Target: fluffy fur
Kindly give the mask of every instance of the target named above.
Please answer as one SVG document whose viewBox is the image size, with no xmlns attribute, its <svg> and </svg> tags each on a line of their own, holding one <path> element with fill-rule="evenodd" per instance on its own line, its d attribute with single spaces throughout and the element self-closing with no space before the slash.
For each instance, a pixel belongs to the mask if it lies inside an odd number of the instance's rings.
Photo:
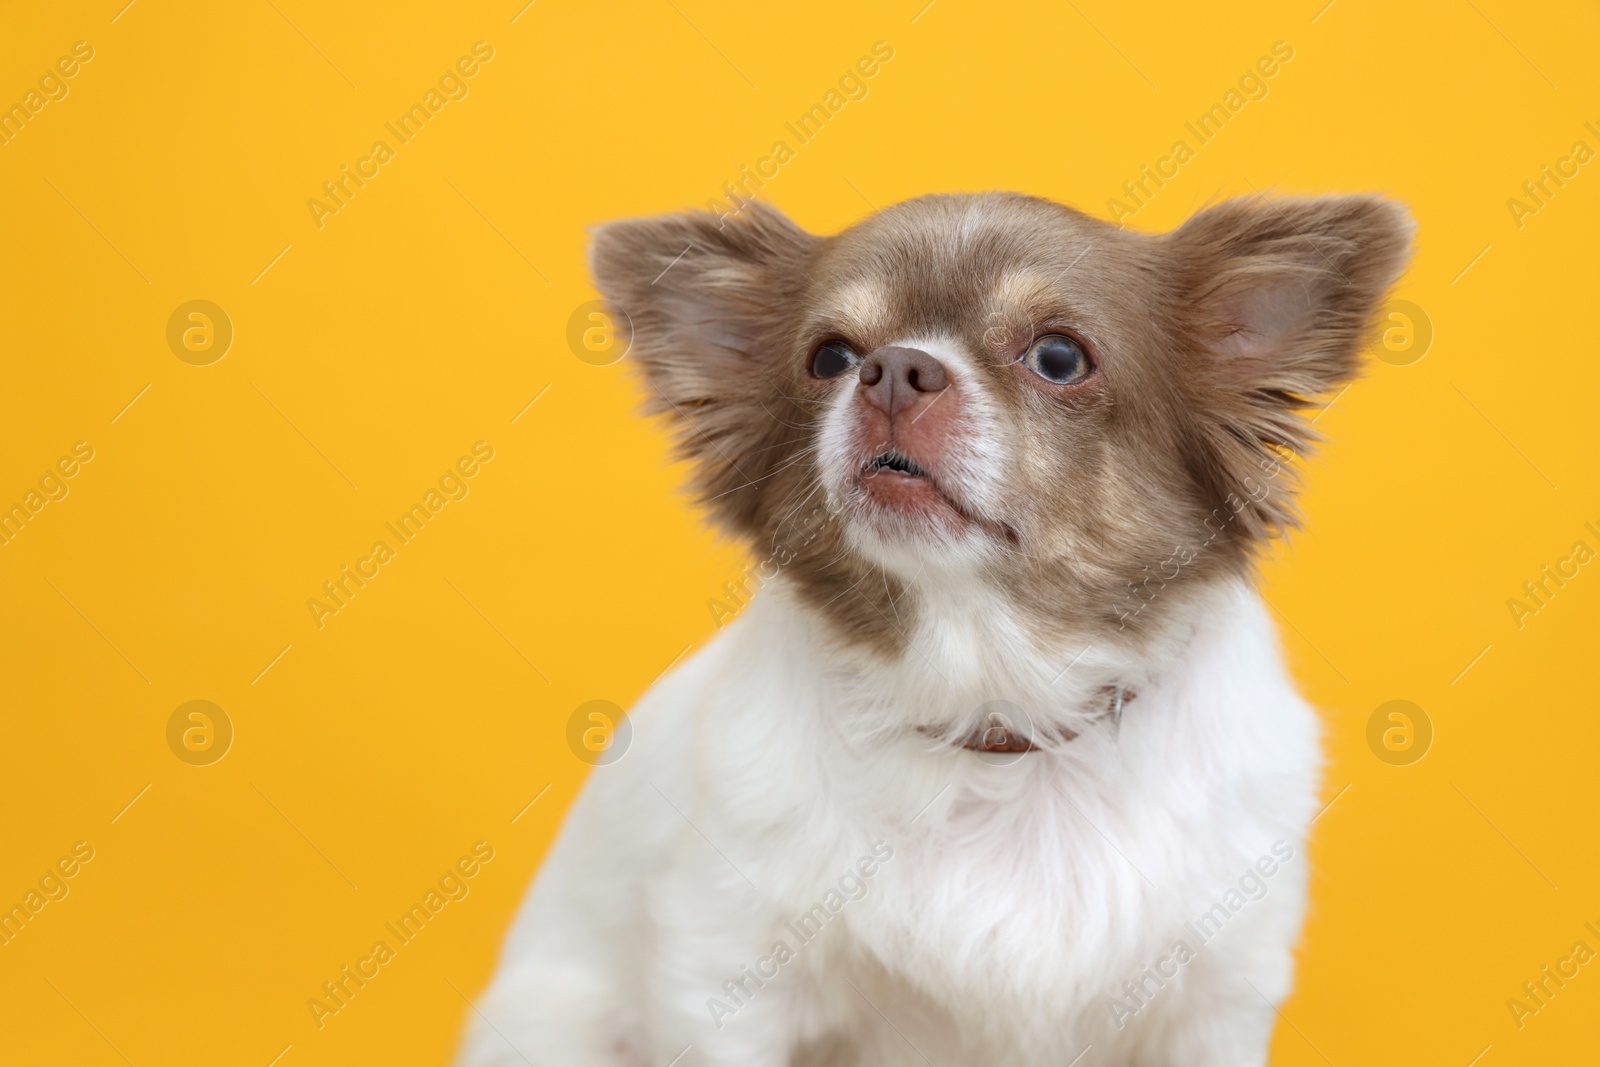
<svg viewBox="0 0 1600 1067">
<path fill-rule="evenodd" d="M 639 702 L 626 757 L 596 771 L 544 866 L 473 1020 L 460 1063 L 575 1067 L 962 1064 L 1262 1065 L 1278 1003 L 1288 994 L 1306 887 L 1305 837 L 1318 795 L 1318 720 L 1288 679 L 1250 576 L 1257 548 L 1294 521 L 1292 461 L 1311 441 L 1300 410 L 1350 379 L 1377 308 L 1406 261 L 1411 226 L 1402 208 L 1368 196 L 1223 203 L 1166 236 L 1125 232 L 1045 200 L 996 194 L 919 198 L 828 239 L 811 236 L 757 203 L 725 222 L 695 214 L 613 224 L 597 235 L 593 268 L 602 293 L 630 318 L 650 409 L 670 420 L 713 520 L 772 562 L 754 605 Z M 909 348 L 939 364 L 941 384 L 885 401 L 867 368 Z M 1087 354 L 1090 372 L 1062 383 L 1031 372 L 1024 355 L 1039 336 L 1070 336 Z M 1001 757 L 960 747 L 998 708 L 1039 750 Z M 819 344 L 845 343 L 858 361 L 837 378 L 810 373 Z M 1134 693 L 1118 729 L 1106 713 L 1105 692 Z M 886 449 L 910 458 L 921 475 L 881 469 Z"/>
</svg>

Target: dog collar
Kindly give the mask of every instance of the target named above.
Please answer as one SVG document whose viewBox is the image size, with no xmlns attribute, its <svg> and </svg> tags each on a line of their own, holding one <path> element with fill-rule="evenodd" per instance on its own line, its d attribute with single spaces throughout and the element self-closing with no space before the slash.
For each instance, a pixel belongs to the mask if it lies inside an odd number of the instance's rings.
<svg viewBox="0 0 1600 1067">
<path fill-rule="evenodd" d="M 987 753 L 1024 753 L 1039 750 L 1032 737 L 1018 732 L 997 712 L 991 712 L 987 725 L 959 739 L 955 744 L 966 750 Z M 1100 691 L 1107 704 L 1101 716 L 1110 720 L 1114 730 L 1119 730 L 1125 705 L 1137 695 L 1132 691 L 1121 687 L 1107 686 Z M 1079 736 L 1077 732 L 1062 728 L 1055 735 L 1061 742 L 1070 741 Z M 939 731 L 920 725 L 917 730 L 925 734 L 939 736 Z"/>
</svg>

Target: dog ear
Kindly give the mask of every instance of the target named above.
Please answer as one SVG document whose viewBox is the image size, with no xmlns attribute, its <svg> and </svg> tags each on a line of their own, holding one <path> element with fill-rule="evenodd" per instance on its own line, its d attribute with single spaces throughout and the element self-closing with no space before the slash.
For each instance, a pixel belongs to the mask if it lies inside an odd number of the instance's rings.
<svg viewBox="0 0 1600 1067">
<path fill-rule="evenodd" d="M 749 516 L 725 513 L 748 505 L 753 493 L 736 494 L 742 502 L 722 500 L 729 491 L 760 477 L 770 456 L 760 451 L 773 443 L 782 427 L 762 405 L 786 392 L 779 383 L 793 376 L 782 365 L 793 341 L 786 326 L 800 302 L 810 257 L 820 242 L 773 209 L 752 201 L 736 216 L 696 212 L 622 221 L 600 227 L 594 238 L 590 264 L 596 285 L 629 333 L 628 357 L 640 365 L 645 379 L 647 412 L 666 416 L 676 430 L 680 454 L 695 462 L 701 499 L 716 501 L 723 518 L 739 528 Z"/>
<path fill-rule="evenodd" d="M 1407 265 L 1414 224 L 1404 206 L 1369 195 L 1306 199 L 1229 201 L 1196 216 L 1166 237 L 1183 331 L 1192 356 L 1181 374 L 1203 423 L 1210 487 L 1217 498 L 1254 502 L 1236 517 L 1243 533 L 1259 537 L 1294 524 L 1293 479 L 1281 460 L 1307 450 L 1316 436 L 1301 415 L 1314 399 L 1347 385 L 1359 372 L 1360 356 L 1388 292 Z"/>
</svg>

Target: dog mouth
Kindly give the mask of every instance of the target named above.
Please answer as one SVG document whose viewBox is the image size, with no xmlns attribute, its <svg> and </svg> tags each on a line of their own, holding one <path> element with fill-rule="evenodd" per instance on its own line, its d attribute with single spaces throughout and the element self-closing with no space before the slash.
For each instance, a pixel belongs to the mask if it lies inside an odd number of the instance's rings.
<svg viewBox="0 0 1600 1067">
<path fill-rule="evenodd" d="M 913 478 L 929 478 L 928 472 L 900 451 L 891 448 L 868 461 L 864 468 L 863 473 L 868 476 L 887 471 Z"/>
<path fill-rule="evenodd" d="M 951 535 L 973 527 L 1013 546 L 1019 542 L 1017 532 L 1006 523 L 988 519 L 965 503 L 959 494 L 947 489 L 938 476 L 898 447 L 891 445 L 871 454 L 858 467 L 858 489 L 873 521 L 885 533 L 898 537 L 914 535 L 913 531 L 943 531 Z"/>
<path fill-rule="evenodd" d="M 884 518 L 893 524 L 892 528 L 905 532 L 904 522 L 908 520 L 916 527 L 926 526 L 952 532 L 972 525 L 986 528 L 990 526 L 964 506 L 959 499 L 944 487 L 936 475 L 899 448 L 891 446 L 873 455 L 863 463 L 859 471 L 860 487 L 866 500 Z"/>
</svg>

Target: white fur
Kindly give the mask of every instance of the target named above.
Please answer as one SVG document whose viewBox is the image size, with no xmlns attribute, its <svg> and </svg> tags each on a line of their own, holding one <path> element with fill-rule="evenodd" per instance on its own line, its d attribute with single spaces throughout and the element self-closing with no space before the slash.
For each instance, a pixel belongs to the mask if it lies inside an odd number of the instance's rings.
<svg viewBox="0 0 1600 1067">
<path fill-rule="evenodd" d="M 1315 807 L 1319 772 L 1317 716 L 1297 695 L 1280 662 L 1273 628 L 1256 595 L 1241 583 L 1222 583 L 1169 608 L 1171 631 L 1139 662 L 1084 639 L 1039 654 L 998 593 L 942 574 L 922 576 L 912 649 L 892 668 L 840 644 L 779 578 L 715 641 L 657 685 L 632 712 L 632 747 L 618 763 L 596 768 L 537 879 L 471 1025 L 459 1064 L 549 1067 L 782 1067 L 793 1064 L 1249 1067 L 1264 1064 L 1276 1005 L 1287 993 L 1308 878 L 1303 843 Z M 935 744 L 914 725 L 969 720 L 984 702 L 1003 698 L 1084 734 L 1047 750 L 1001 759 Z M 782 925 L 812 909 L 879 840 L 894 853 L 808 944 Z M 1203 946 L 1187 930 L 1278 843 L 1294 854 Z M 1117 1019 L 1111 1002 L 1186 935 L 1196 954 L 1130 1018 Z M 718 1027 L 708 1004 L 784 939 L 797 954 Z M 1135 688 L 1119 734 L 1088 706 L 1102 684 Z"/>
</svg>

